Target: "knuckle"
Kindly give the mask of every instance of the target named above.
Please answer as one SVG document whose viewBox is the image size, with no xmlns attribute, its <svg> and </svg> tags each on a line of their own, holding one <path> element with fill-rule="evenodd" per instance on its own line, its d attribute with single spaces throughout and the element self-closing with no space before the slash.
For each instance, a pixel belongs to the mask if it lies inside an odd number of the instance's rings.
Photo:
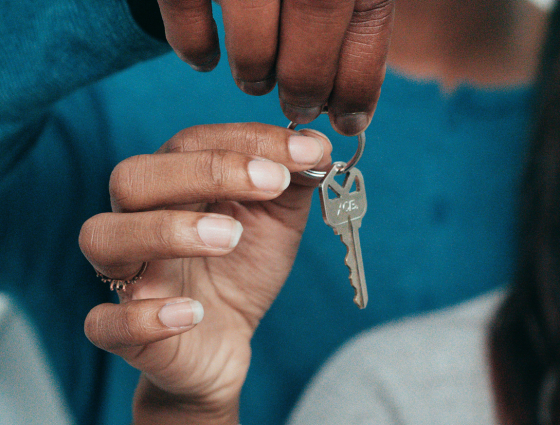
<svg viewBox="0 0 560 425">
<path fill-rule="evenodd" d="M 150 335 L 159 331 L 161 327 L 153 320 L 157 315 L 157 309 L 146 305 L 141 302 L 140 304 L 136 303 L 130 303 L 124 304 L 123 318 L 121 322 L 120 331 L 121 336 L 120 340 L 123 346 L 135 346 L 144 344 L 149 339 Z"/>
<path fill-rule="evenodd" d="M 168 140 L 160 150 L 165 153 L 181 153 L 189 150 L 188 147 L 192 145 L 195 140 L 191 137 L 194 127 L 184 129 L 175 134 L 172 138 Z"/>
<path fill-rule="evenodd" d="M 200 182 L 206 182 L 207 187 L 205 188 L 207 192 L 214 192 L 223 190 L 230 178 L 230 161 L 228 161 L 229 156 L 226 150 L 210 150 L 202 152 L 200 156 L 197 158 L 196 165 L 197 174 L 201 174 L 204 178 Z"/>
<path fill-rule="evenodd" d="M 139 320 L 138 316 L 136 313 L 135 304 L 128 303 L 123 305 L 122 319 L 117 322 L 117 336 L 116 341 L 122 345 L 129 346 L 137 344 L 142 335 L 142 324 Z"/>
<path fill-rule="evenodd" d="M 161 252 L 169 254 L 174 251 L 174 247 L 183 239 L 179 235 L 183 235 L 182 226 L 182 222 L 178 218 L 177 214 L 170 211 L 162 211 L 157 217 L 157 221 L 153 235 L 155 245 L 158 246 Z M 145 244 L 147 245 L 151 245 L 151 240 Z"/>
<path fill-rule="evenodd" d="M 240 152 L 244 152 L 250 155 L 255 155 L 261 157 L 268 157 L 279 147 L 279 141 L 283 140 L 285 136 L 285 130 L 277 127 L 255 122 L 250 122 L 246 123 L 240 123 L 236 125 L 235 130 L 232 134 L 231 138 L 236 140 L 236 145 L 235 149 Z"/>
<path fill-rule="evenodd" d="M 313 20 L 318 21 L 329 22 L 336 21 L 345 14 L 347 10 L 354 2 L 354 0 L 301 0 L 298 2 L 294 2 L 293 6 L 300 14 L 300 16 L 305 17 L 306 21 Z"/>
<path fill-rule="evenodd" d="M 162 151 L 166 153 L 180 153 L 194 151 L 203 149 L 212 143 L 213 137 L 212 138 L 213 130 L 220 124 L 214 124 L 210 125 L 199 125 L 187 128 L 182 130 L 177 133 L 162 147 Z"/>
<path fill-rule="evenodd" d="M 358 0 L 355 6 L 351 26 L 365 29 L 370 28 L 383 28 L 390 24 L 393 18 L 395 5 L 394 0 Z"/>
<path fill-rule="evenodd" d="M 214 124 L 212 125 L 200 125 L 194 126 L 186 130 L 182 135 L 183 139 L 182 143 L 184 150 L 191 151 L 210 149 L 215 139 L 215 130 L 218 126 L 224 126 L 220 124 Z"/>
<path fill-rule="evenodd" d="M 277 3 L 277 0 L 252 0 L 244 3 L 244 8 L 249 11 L 259 11 L 257 10 L 268 8 L 269 6 L 273 6 L 275 7 Z"/>
<path fill-rule="evenodd" d="M 135 205 L 133 201 L 136 195 L 144 191 L 143 179 L 139 179 L 135 176 L 145 176 L 149 155 L 141 155 L 128 158 L 121 162 L 116 166 L 111 174 L 109 185 L 109 190 L 112 201 L 118 205 L 123 209 L 133 209 Z"/>
<path fill-rule="evenodd" d="M 107 304 L 95 307 L 87 316 L 84 327 L 85 334 L 92 343 L 103 350 L 111 352 L 120 349 L 142 344 L 144 334 L 143 330 L 145 326 L 142 320 L 139 320 L 134 303 L 126 303 L 128 304 L 112 305 Z M 100 310 L 105 306 L 108 310 Z"/>
</svg>

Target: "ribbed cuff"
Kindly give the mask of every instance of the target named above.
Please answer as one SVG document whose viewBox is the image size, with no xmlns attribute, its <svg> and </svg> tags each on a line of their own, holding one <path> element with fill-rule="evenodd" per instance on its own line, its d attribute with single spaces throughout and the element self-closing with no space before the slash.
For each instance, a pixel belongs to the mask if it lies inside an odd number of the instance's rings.
<svg viewBox="0 0 560 425">
<path fill-rule="evenodd" d="M 127 0 L 128 5 L 132 16 L 139 26 L 149 35 L 158 40 L 165 42 L 166 40 L 164 24 L 163 22 L 158 4 L 156 0 Z"/>
</svg>

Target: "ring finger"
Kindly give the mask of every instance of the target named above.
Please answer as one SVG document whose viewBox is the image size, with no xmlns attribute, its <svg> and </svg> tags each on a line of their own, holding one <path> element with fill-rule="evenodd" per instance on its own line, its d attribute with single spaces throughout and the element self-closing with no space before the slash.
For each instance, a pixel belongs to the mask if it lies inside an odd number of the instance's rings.
<svg viewBox="0 0 560 425">
<path fill-rule="evenodd" d="M 228 216 L 182 211 L 161 210 L 135 213 L 106 213 L 97 215 L 89 219 L 83 226 L 79 238 L 80 246 L 85 256 L 100 273 L 115 279 L 125 279 L 138 272 L 142 263 L 157 260 L 206 256 L 219 256 L 227 254 L 237 245 L 243 229 L 238 221 Z M 101 235 L 111 235 L 110 239 Z"/>
</svg>

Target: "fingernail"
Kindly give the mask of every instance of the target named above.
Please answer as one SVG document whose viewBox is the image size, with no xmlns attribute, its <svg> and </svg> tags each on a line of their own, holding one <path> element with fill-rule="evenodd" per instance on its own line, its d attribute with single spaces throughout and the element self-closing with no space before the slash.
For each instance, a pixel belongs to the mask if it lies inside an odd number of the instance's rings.
<svg viewBox="0 0 560 425">
<path fill-rule="evenodd" d="M 320 115 L 322 110 L 322 106 L 319 106 L 307 108 L 300 107 L 286 103 L 281 101 L 281 105 L 283 112 L 287 118 L 296 123 L 301 124 L 306 124 L 312 121 Z"/>
<path fill-rule="evenodd" d="M 261 81 L 252 82 L 239 79 L 235 79 L 237 85 L 244 93 L 256 96 L 264 95 L 268 93 L 275 87 L 276 83 L 276 79 L 275 74 Z"/>
<path fill-rule="evenodd" d="M 188 64 L 196 71 L 199 72 L 210 72 L 216 67 L 219 62 L 221 54 L 219 49 L 210 54 L 205 60 L 197 64 L 191 63 Z"/>
<path fill-rule="evenodd" d="M 269 192 L 277 192 L 285 190 L 288 186 L 290 182 L 290 174 L 287 168 L 284 166 L 268 160 L 251 160 L 248 165 L 248 173 L 253 183 L 258 189 Z"/>
<path fill-rule="evenodd" d="M 321 159 L 323 155 L 323 148 L 321 142 L 315 138 L 299 135 L 291 135 L 288 140 L 288 145 L 290 154 L 293 161 L 299 164 L 307 164 L 312 165 L 318 163 Z"/>
<path fill-rule="evenodd" d="M 334 124 L 337 129 L 342 133 L 348 135 L 356 135 L 362 132 L 366 129 L 369 124 L 369 119 L 368 114 L 364 113 L 351 113 L 347 114 L 339 115 L 334 117 Z"/>
<path fill-rule="evenodd" d="M 186 300 L 164 305 L 159 311 L 158 316 L 162 323 L 169 328 L 179 328 L 186 327 L 198 324 L 203 319 L 204 313 L 204 309 L 200 302 L 193 300 Z"/>
<path fill-rule="evenodd" d="M 227 249 L 235 247 L 237 245 L 243 230 L 242 224 L 233 219 L 216 217 L 202 217 L 197 223 L 197 229 L 200 239 L 207 245 L 214 248 L 223 248 Z"/>
</svg>

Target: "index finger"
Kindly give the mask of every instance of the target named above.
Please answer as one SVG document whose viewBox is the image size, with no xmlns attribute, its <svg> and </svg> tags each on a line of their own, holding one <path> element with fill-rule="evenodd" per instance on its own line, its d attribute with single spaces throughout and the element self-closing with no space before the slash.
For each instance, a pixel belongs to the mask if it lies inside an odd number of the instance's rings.
<svg viewBox="0 0 560 425">
<path fill-rule="evenodd" d="M 343 41 L 354 10 L 354 0 L 285 0 L 282 5 L 278 59 L 276 69 L 281 107 L 287 118 L 300 124 L 308 123 L 317 117 L 328 99 L 333 87 Z"/>
<path fill-rule="evenodd" d="M 196 70 L 201 71 L 209 71 L 217 65 L 220 57 L 220 52 L 216 25 L 212 15 L 212 9 L 211 0 L 158 0 L 161 14 L 164 22 L 166 38 L 171 46 L 180 58 Z"/>
</svg>

